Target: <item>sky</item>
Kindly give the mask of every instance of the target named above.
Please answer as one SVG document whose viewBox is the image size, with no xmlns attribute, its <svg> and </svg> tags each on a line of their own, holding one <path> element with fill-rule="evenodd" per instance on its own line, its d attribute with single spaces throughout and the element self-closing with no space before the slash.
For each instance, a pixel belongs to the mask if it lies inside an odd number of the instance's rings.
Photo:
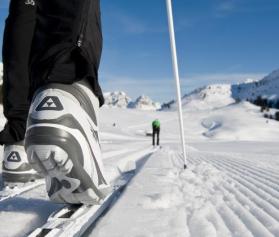
<svg viewBox="0 0 279 237">
<path fill-rule="evenodd" d="M 237 83 L 248 78 L 259 79 L 276 69 L 279 69 L 279 26 L 279 0 L 172 0 L 178 57 L 182 94 L 187 93 L 198 87 L 215 83 Z M 138 96 L 144 94 L 159 102 L 166 102 L 176 97 L 172 67 L 165 0 L 143 0 L 139 1 L 123 0 L 101 0 L 102 22 L 104 42 L 102 58 L 99 73 L 99 78 L 103 91 L 124 91 L 134 99 Z M 0 0 L 0 33 L 1 39 L 8 7 L 8 0 Z"/>
</svg>

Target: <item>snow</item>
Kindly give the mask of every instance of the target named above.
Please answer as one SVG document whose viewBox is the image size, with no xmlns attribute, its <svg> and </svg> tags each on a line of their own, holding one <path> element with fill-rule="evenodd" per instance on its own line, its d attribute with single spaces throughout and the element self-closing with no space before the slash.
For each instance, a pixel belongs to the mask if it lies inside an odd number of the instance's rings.
<svg viewBox="0 0 279 237">
<path fill-rule="evenodd" d="M 182 101 L 184 105 L 189 104 L 188 106 L 197 108 L 199 110 L 203 108 L 205 109 L 209 109 L 209 108 L 213 109 L 222 107 L 231 104 L 235 102 L 233 98 L 232 97 L 231 89 L 231 85 L 229 85 L 223 84 L 225 85 L 219 84 L 221 85 L 211 85 L 194 91 L 188 95 L 184 96 L 183 101 Z"/>
<path fill-rule="evenodd" d="M 147 96 L 143 95 L 139 96 L 134 102 L 125 92 L 121 91 L 117 91 L 113 92 L 106 92 L 104 93 L 105 103 L 104 107 L 117 108 L 130 108 L 142 110 L 156 110 L 161 109 L 161 104 L 157 102 L 153 102 L 151 98 Z"/>
<path fill-rule="evenodd" d="M 199 147 L 195 148 L 187 147 L 190 165 L 188 170 L 181 170 L 182 162 L 181 155 L 175 151 L 176 149 L 169 147 L 164 148 L 153 155 L 145 165 L 143 170 L 138 174 L 126 191 L 122 198 L 117 202 L 113 208 L 99 223 L 90 236 L 196 236 L 248 236 L 278 236 L 279 232 L 278 217 L 279 212 L 278 207 L 278 193 L 278 170 L 273 178 L 274 173 L 269 173 L 271 167 L 262 169 L 255 166 L 260 160 L 255 159 L 255 153 L 249 151 L 249 147 L 263 145 L 258 143 L 251 143 L 246 150 L 241 150 L 236 154 L 231 154 L 231 150 L 236 149 L 240 143 L 228 142 L 227 148 L 217 153 L 215 148 L 221 145 L 217 141 L 212 148 L 210 144 L 202 144 L 203 148 Z M 268 164 L 274 156 L 263 157 Z M 266 150 L 274 150 L 278 153 L 278 148 L 271 146 Z M 267 186 L 273 184 L 273 189 Z M 269 182 L 264 181 L 271 178 Z M 273 159 L 273 168 L 275 164 Z M 129 228 L 126 227 L 129 222 Z"/>
<path fill-rule="evenodd" d="M 143 95 L 141 95 L 141 96 L 137 98 L 135 102 L 131 102 L 128 106 L 128 108 L 132 108 L 144 110 L 157 110 L 161 108 L 161 107 L 160 103 L 156 102 L 153 102 L 150 97 Z"/>
<path fill-rule="evenodd" d="M 279 85 L 279 70 L 275 70 L 261 80 L 257 81 L 252 81 L 249 83 L 245 83 L 236 85 L 232 85 L 232 93 L 234 98 L 238 99 L 247 100 L 245 99 L 254 100 L 259 96 L 266 97 L 270 99 L 278 99 L 279 95 L 278 93 Z"/>
<path fill-rule="evenodd" d="M 106 106 L 111 107 L 127 108 L 128 104 L 131 102 L 131 98 L 127 96 L 125 92 L 117 91 L 115 92 L 108 92 L 104 93 L 105 103 Z"/>
<path fill-rule="evenodd" d="M 179 143 L 179 136 L 177 112 L 173 110 L 158 111 L 136 110 L 104 107 L 101 111 L 101 144 L 103 152 L 103 158 L 107 174 L 112 181 L 122 172 L 137 168 L 135 176 L 124 192 L 105 215 L 93 228 L 89 229 L 84 236 L 95 237 L 116 237 L 120 236 L 139 237 L 168 236 L 199 237 L 272 237 L 279 236 L 279 149 L 278 145 L 279 135 L 279 123 L 274 120 L 267 120 L 263 118 L 259 108 L 245 101 L 235 102 L 230 86 L 218 85 L 212 85 L 196 91 L 183 99 L 184 107 L 183 111 L 187 144 L 188 169 L 183 170 L 183 160 Z M 60 208 L 61 205 L 51 203 L 48 199 L 43 186 L 14 198 L 0 202 L 0 236 L 23 236 L 44 223 L 51 212 Z M 156 118 L 161 120 L 161 140 L 162 148 L 154 149 L 151 145 L 151 138 L 145 135 L 145 131 L 150 131 L 152 121 Z M 5 119 L 1 118 L 1 125 L 4 126 Z M 268 79 L 272 78 L 276 81 L 276 73 Z"/>
<path fill-rule="evenodd" d="M 207 109 L 214 109 L 223 107 L 236 102 L 250 100 L 248 101 L 253 101 L 259 96 L 266 98 L 271 101 L 276 102 L 279 100 L 279 69 L 274 71 L 260 80 L 255 80 L 251 78 L 246 79 L 243 83 L 233 84 L 217 84 L 205 86 L 197 89 L 184 96 L 182 101 L 184 106 L 188 106 L 198 109 L 196 110 Z M 171 101 L 171 102 L 164 104 L 163 107 L 165 109 L 171 108 L 172 110 L 176 109 L 176 101 Z"/>
</svg>

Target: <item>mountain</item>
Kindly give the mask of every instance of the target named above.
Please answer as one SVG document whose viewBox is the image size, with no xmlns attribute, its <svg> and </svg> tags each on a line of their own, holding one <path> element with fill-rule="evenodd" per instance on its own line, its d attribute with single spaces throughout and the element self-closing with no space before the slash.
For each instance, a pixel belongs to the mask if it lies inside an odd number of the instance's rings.
<svg viewBox="0 0 279 237">
<path fill-rule="evenodd" d="M 237 100 L 248 100 L 252 101 L 256 100 L 259 96 L 267 98 L 269 100 L 278 100 L 279 98 L 279 69 L 274 71 L 262 79 L 258 81 L 253 81 L 240 84 L 234 85 L 231 86 L 232 96 Z"/>
<path fill-rule="evenodd" d="M 114 92 L 108 92 L 104 93 L 105 102 L 105 106 L 109 107 L 120 108 L 128 108 L 144 110 L 159 110 L 161 107 L 160 103 L 154 102 L 152 101 L 150 97 L 143 95 L 139 97 L 134 101 L 124 92 L 122 91 L 118 91 Z"/>
<path fill-rule="evenodd" d="M 279 70 L 276 70 L 271 73 L 262 79 L 258 80 L 247 79 L 245 82 L 231 85 L 232 84 L 217 84 L 205 86 L 195 90 L 190 93 L 183 96 L 182 101 L 183 106 L 193 109 L 213 109 L 218 108 L 232 104 L 239 101 L 250 101 L 254 103 L 259 97 L 264 98 L 268 101 L 273 101 L 273 104 L 278 103 L 279 99 Z M 176 101 L 172 101 L 162 106 L 165 108 L 176 109 Z"/>
<path fill-rule="evenodd" d="M 105 103 L 106 106 L 113 107 L 123 108 L 127 108 L 128 104 L 131 102 L 131 98 L 127 96 L 125 92 L 119 91 L 115 91 L 117 92 L 108 92 L 104 93 Z"/>
<path fill-rule="evenodd" d="M 150 97 L 143 95 L 139 97 L 138 97 L 135 102 L 133 102 L 129 103 L 128 107 L 131 108 L 139 109 L 144 110 L 157 110 L 161 109 L 161 107 L 160 103 L 154 102 L 152 101 Z"/>
<path fill-rule="evenodd" d="M 200 109 L 203 108 L 207 109 L 211 108 L 212 109 L 222 107 L 235 102 L 235 101 L 232 97 L 231 89 L 231 85 L 227 84 L 214 84 L 216 85 L 211 85 L 200 88 L 186 95 L 182 98 L 182 101 L 183 105 L 187 104 L 191 104 L 192 107 L 196 107 Z"/>
</svg>

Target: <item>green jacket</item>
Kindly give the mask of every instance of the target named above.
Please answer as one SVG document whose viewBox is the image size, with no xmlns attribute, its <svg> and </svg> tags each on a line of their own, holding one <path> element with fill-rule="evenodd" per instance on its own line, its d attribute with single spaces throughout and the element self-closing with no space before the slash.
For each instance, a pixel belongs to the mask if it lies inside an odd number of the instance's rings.
<svg viewBox="0 0 279 237">
<path fill-rule="evenodd" d="M 160 121 L 156 119 L 156 121 L 155 119 L 152 123 L 152 127 L 157 129 L 160 128 Z"/>
</svg>

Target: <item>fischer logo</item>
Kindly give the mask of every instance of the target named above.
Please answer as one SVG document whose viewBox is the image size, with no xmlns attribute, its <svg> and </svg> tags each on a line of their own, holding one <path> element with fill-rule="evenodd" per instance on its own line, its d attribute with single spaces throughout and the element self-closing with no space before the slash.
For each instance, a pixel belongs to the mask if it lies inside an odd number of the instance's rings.
<svg viewBox="0 0 279 237">
<path fill-rule="evenodd" d="M 18 152 L 14 151 L 15 152 L 11 152 L 7 159 L 7 161 L 12 162 L 20 162 L 21 160 L 20 156 Z"/>
<path fill-rule="evenodd" d="M 35 1 L 33 0 L 26 0 L 25 3 L 25 5 L 30 5 L 35 6 Z"/>
<path fill-rule="evenodd" d="M 54 111 L 62 111 L 64 109 L 62 104 L 57 96 L 48 96 L 44 98 L 37 107 L 36 110 L 37 111 L 51 110 Z"/>
</svg>

